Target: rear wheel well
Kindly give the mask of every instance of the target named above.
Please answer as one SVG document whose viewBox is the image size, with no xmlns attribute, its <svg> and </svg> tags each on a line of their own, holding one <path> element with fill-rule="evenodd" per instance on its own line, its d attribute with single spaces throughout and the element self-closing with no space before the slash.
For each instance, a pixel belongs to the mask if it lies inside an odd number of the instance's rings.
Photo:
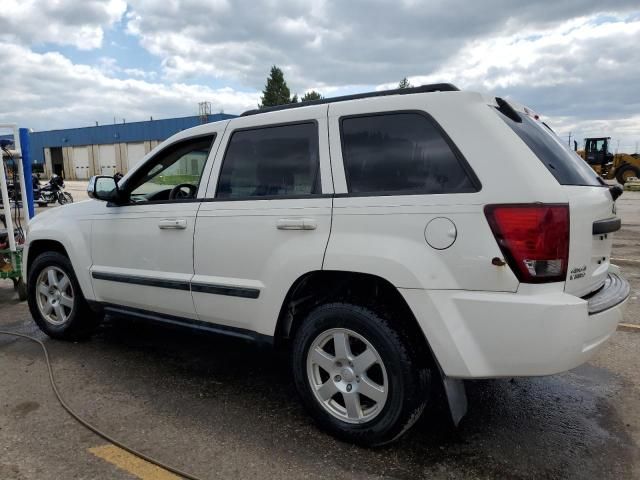
<svg viewBox="0 0 640 480">
<path fill-rule="evenodd" d="M 412 311 L 396 287 L 383 278 L 369 274 L 354 272 L 332 271 L 314 271 L 306 274 L 297 279 L 289 290 L 282 305 L 275 332 L 275 340 L 278 345 L 286 344 L 292 338 L 310 311 L 322 304 L 333 302 L 344 302 L 366 307 L 387 318 L 408 340 L 419 354 L 419 358 L 425 359 L 426 363 L 431 364 L 434 360 L 427 340 Z"/>
<path fill-rule="evenodd" d="M 31 243 L 29 247 L 28 257 L 27 264 L 27 272 L 29 272 L 34 260 L 42 253 L 50 251 L 54 251 L 59 253 L 69 258 L 65 248 L 60 242 L 52 240 L 36 240 Z"/>
</svg>

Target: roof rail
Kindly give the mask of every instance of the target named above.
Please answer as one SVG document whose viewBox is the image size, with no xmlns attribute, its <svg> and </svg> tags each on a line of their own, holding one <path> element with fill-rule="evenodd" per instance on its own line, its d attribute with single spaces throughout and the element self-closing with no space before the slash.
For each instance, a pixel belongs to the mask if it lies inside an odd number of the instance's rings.
<svg viewBox="0 0 640 480">
<path fill-rule="evenodd" d="M 440 83 L 436 84 L 431 84 L 414 87 L 379 91 L 348 95 L 301 102 L 274 106 L 261 109 L 254 109 L 243 112 L 240 116 L 246 116 L 276 111 L 303 107 L 307 106 L 334 103 L 359 99 L 395 95 L 400 95 L 432 92 L 455 91 L 460 91 L 457 87 L 449 83 Z"/>
</svg>

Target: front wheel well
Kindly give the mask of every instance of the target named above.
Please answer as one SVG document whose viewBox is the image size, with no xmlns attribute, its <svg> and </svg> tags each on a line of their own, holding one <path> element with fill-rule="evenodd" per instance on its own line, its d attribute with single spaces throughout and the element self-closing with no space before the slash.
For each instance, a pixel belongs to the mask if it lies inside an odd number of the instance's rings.
<svg viewBox="0 0 640 480">
<path fill-rule="evenodd" d="M 27 272 L 29 272 L 34 260 L 41 254 L 45 252 L 54 251 L 59 253 L 69 258 L 69 256 L 66 250 L 63 245 L 59 242 L 54 240 L 48 240 L 44 239 L 42 240 L 36 240 L 32 242 L 29 247 L 27 263 Z"/>
<path fill-rule="evenodd" d="M 384 278 L 375 275 L 356 272 L 334 271 L 314 271 L 299 277 L 289 290 L 281 307 L 275 333 L 276 345 L 286 344 L 294 335 L 310 311 L 322 304 L 333 302 L 347 302 L 368 308 L 384 316 L 408 338 L 417 352 L 422 352 L 420 356 L 430 365 L 434 360 L 428 342 L 411 309 L 397 288 Z"/>
</svg>

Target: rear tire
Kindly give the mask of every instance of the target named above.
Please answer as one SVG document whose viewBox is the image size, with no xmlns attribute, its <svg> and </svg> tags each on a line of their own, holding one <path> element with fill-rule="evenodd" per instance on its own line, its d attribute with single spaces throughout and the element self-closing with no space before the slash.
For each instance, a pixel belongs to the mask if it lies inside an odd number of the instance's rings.
<svg viewBox="0 0 640 480">
<path fill-rule="evenodd" d="M 625 165 L 619 169 L 616 173 L 616 179 L 620 184 L 624 185 L 628 179 L 633 177 L 640 178 L 640 168 L 633 165 Z"/>
<path fill-rule="evenodd" d="M 60 253 L 56 252 L 45 252 L 36 257 L 28 271 L 27 292 L 29 309 L 36 323 L 42 331 L 52 338 L 63 340 L 77 340 L 87 338 L 98 326 L 102 317 L 91 310 L 83 295 L 69 259 Z"/>
<path fill-rule="evenodd" d="M 320 427 L 340 439 L 365 446 L 380 446 L 397 440 L 418 420 L 427 402 L 431 376 L 429 370 L 418 362 L 409 338 L 384 318 L 372 310 L 347 303 L 332 303 L 317 307 L 305 319 L 293 338 L 292 361 L 294 382 L 305 406 Z M 338 346 L 346 338 L 346 348 Z"/>
</svg>

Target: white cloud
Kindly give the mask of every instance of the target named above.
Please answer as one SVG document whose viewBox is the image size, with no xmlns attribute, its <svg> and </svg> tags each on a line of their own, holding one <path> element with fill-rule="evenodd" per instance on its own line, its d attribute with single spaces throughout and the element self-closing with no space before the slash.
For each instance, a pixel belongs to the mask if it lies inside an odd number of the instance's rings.
<svg viewBox="0 0 640 480">
<path fill-rule="evenodd" d="M 125 68 L 120 70 L 126 75 L 130 77 L 154 80 L 157 78 L 157 72 L 151 71 L 146 71 L 141 69 L 135 68 Z"/>
<path fill-rule="evenodd" d="M 2 103 L 0 122 L 16 122 L 23 126 L 38 130 L 93 125 L 96 120 L 100 123 L 111 123 L 114 117 L 131 121 L 145 120 L 152 116 L 156 118 L 196 115 L 198 101 L 211 101 L 214 111 L 238 112 L 255 107 L 259 101 L 259 94 L 240 92 L 230 88 L 215 89 L 200 85 L 190 85 L 178 82 L 168 84 L 133 78 L 121 79 L 111 75 L 119 68 L 113 59 L 104 58 L 99 67 L 75 64 L 59 53 L 38 54 L 18 45 L 0 42 L 0 49 L 3 53 L 3 65 L 12 75 L 4 77 L 0 85 L 0 96 Z"/>
<path fill-rule="evenodd" d="M 531 87 L 544 87 L 567 84 L 576 85 L 591 81 L 592 77 L 616 75 L 620 72 L 627 76 L 628 60 L 619 55 L 611 56 L 603 55 L 602 48 L 615 42 L 615 48 L 622 52 L 636 46 L 640 38 L 640 19 L 627 21 L 624 17 L 615 17 L 601 23 L 598 16 L 573 19 L 551 29 L 525 29 L 514 35 L 495 37 L 473 41 L 464 50 L 453 56 L 437 71 L 430 75 L 413 77 L 414 82 L 424 82 L 445 76 L 453 79 L 463 85 L 478 86 L 488 90 L 526 84 Z"/>
<path fill-rule="evenodd" d="M 410 81 L 415 85 L 446 80 L 466 89 L 477 90 L 511 98 L 528 105 L 547 117 L 549 123 L 563 136 L 572 131 L 573 137 L 612 135 L 622 139 L 621 145 L 635 150 L 634 138 L 640 140 L 640 98 L 637 80 L 640 74 L 640 16 L 610 15 L 605 18 L 594 15 L 572 19 L 551 28 L 525 28 L 514 34 L 474 40 L 465 48 L 453 55 L 439 68 L 430 74 L 410 77 Z M 393 88 L 398 83 L 385 83 L 378 88 Z"/>
<path fill-rule="evenodd" d="M 32 45 L 37 44 L 51 43 L 61 45 L 72 45 L 81 50 L 88 50 L 99 48 L 102 44 L 105 30 L 121 19 L 126 10 L 127 5 L 125 0 L 59 0 L 53 1 L 21 0 L 2 0 L 2 8 L 0 8 L 0 40 L 11 41 Z"/>
<path fill-rule="evenodd" d="M 439 70 L 453 56 L 479 40 L 495 37 L 510 38 L 526 29 L 534 32 L 574 21 L 577 13 L 586 17 L 604 11 L 612 12 L 637 10 L 637 2 L 629 0 L 608 0 L 606 7 L 598 0 L 582 0 L 578 9 L 574 2 L 545 1 L 515 5 L 511 0 L 491 0 L 487 2 L 469 2 L 465 0 L 430 1 L 414 0 L 391 4 L 386 0 L 315 1 L 293 0 L 236 0 L 232 3 L 197 0 L 159 2 L 151 0 L 130 0 L 127 28 L 129 32 L 139 37 L 142 46 L 163 61 L 165 75 L 173 79 L 205 74 L 255 87 L 261 85 L 270 65 L 276 64 L 283 68 L 293 88 L 300 91 L 312 84 L 335 85 L 374 84 L 399 80 L 404 76 L 424 75 Z"/>
<path fill-rule="evenodd" d="M 405 75 L 415 84 L 448 81 L 467 89 L 475 89 L 513 98 L 545 114 L 560 132 L 599 133 L 630 139 L 623 142 L 633 144 L 640 135 L 640 96 L 636 87 L 640 72 L 640 8 L 635 0 L 549 0 L 536 2 L 444 0 L 349 0 L 88 0 L 3 0 L 1 38 L 5 66 L 17 65 L 12 76 L 0 84 L 7 119 L 10 114 L 24 119 L 26 124 L 47 128 L 104 122 L 115 115 L 128 120 L 195 113 L 197 101 L 207 100 L 233 114 L 256 105 L 271 65 L 280 65 L 293 92 L 301 94 L 313 88 L 326 96 L 394 86 Z M 148 52 L 148 58 L 123 61 L 120 55 L 132 54 L 130 48 L 100 49 L 110 29 L 123 29 Z M 32 48 L 55 50 L 57 44 L 94 51 L 81 57 L 93 67 L 74 61 L 73 49 L 65 49 L 67 57 L 55 52 L 37 55 Z M 232 89 L 211 88 L 207 80 L 216 85 L 232 85 Z"/>
</svg>

